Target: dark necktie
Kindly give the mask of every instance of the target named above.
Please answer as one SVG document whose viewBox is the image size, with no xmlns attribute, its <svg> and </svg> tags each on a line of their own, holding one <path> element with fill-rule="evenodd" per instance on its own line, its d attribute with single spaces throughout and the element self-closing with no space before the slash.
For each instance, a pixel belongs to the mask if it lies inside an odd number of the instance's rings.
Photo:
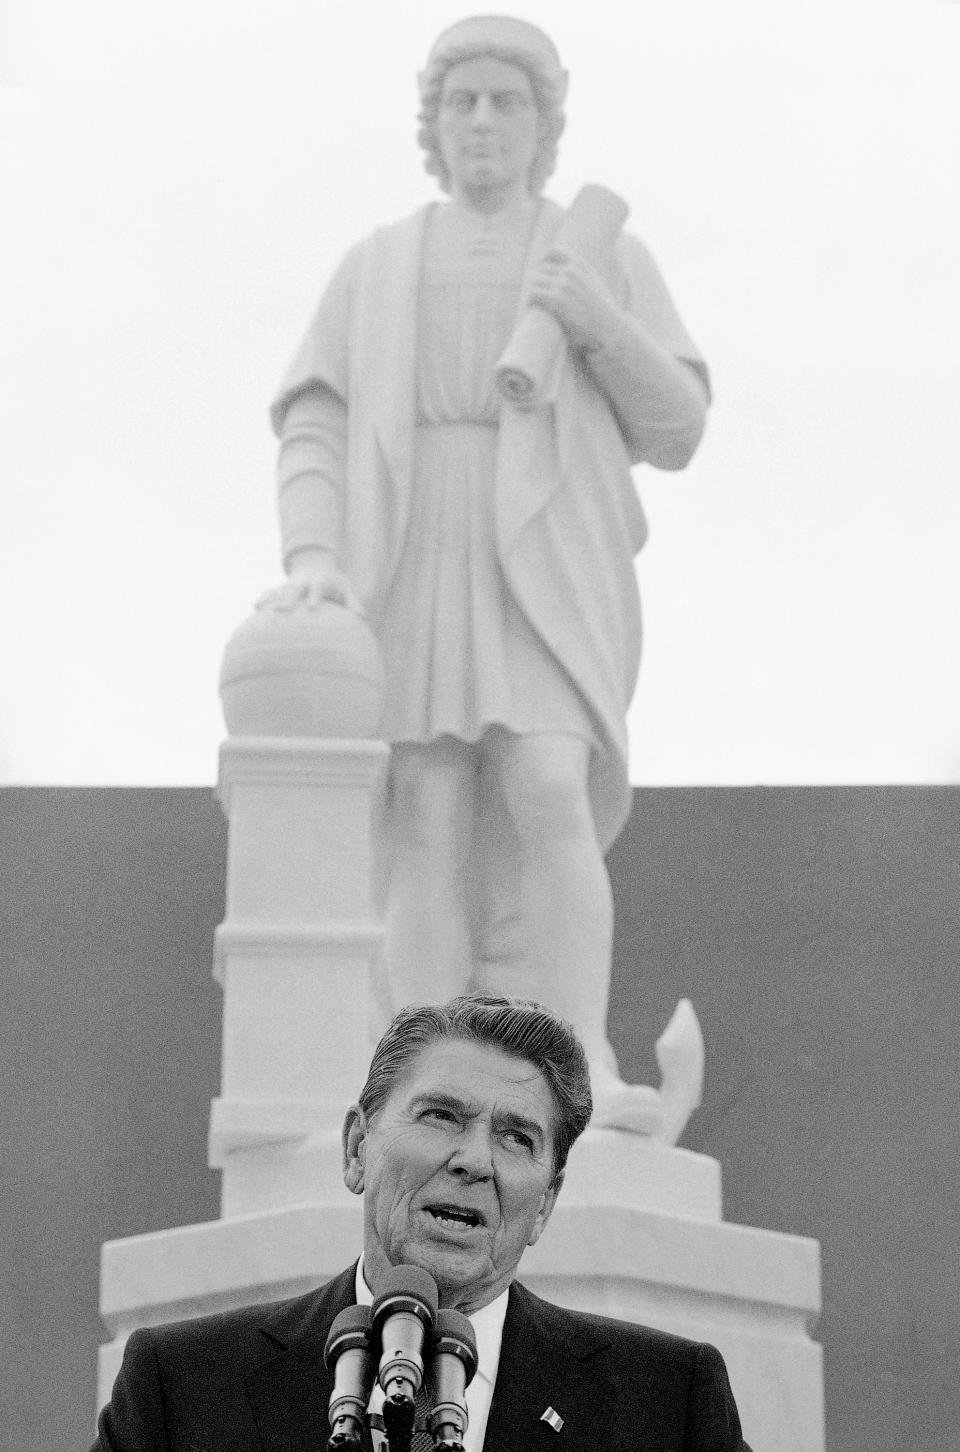
<svg viewBox="0 0 960 1452">
<path fill-rule="evenodd" d="M 427 1416 L 432 1408 L 430 1394 L 429 1396 L 425 1381 L 415 1396 L 415 1428 L 411 1444 L 411 1452 L 433 1452 L 434 1445 L 432 1436 L 425 1426 Z M 424 1430 L 415 1430 L 420 1424 L 424 1424 Z"/>
</svg>

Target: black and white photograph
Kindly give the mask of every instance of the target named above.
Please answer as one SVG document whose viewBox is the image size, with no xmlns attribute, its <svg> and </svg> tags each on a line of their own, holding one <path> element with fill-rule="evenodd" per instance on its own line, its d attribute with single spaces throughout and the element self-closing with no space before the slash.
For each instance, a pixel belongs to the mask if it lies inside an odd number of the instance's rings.
<svg viewBox="0 0 960 1452">
<path fill-rule="evenodd" d="M 258 0 L 5 0 L 0 16 L 0 589 L 5 623 L 0 651 L 0 1293 L 8 1331 L 0 1381 L 0 1448 L 15 1452 L 501 1451 L 585 1446 L 682 1452 L 960 1452 L 960 406 L 960 3 L 788 5 L 526 0 L 492 15 L 459 4 Z"/>
</svg>

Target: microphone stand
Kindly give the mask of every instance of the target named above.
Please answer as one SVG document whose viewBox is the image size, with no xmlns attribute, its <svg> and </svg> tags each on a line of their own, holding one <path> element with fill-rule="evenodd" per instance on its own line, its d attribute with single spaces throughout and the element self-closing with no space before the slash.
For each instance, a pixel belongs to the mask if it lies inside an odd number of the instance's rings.
<svg viewBox="0 0 960 1452">
<path fill-rule="evenodd" d="M 384 1401 L 382 1414 L 368 1419 L 368 1425 L 384 1430 L 387 1440 L 385 1452 L 410 1452 L 415 1425 L 413 1405 L 401 1396 Z M 434 1440 L 434 1452 L 465 1452 L 464 1444 L 458 1440 L 444 1440 L 442 1435 Z"/>
<path fill-rule="evenodd" d="M 385 1399 L 382 1408 L 382 1415 L 388 1446 L 388 1452 L 411 1452 L 412 1439 L 415 1428 L 415 1403 L 401 1393 L 393 1393 Z"/>
</svg>

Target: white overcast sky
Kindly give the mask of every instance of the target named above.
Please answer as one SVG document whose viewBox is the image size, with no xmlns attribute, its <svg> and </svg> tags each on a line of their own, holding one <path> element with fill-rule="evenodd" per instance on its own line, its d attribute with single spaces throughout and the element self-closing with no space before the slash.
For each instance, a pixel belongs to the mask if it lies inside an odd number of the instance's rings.
<svg viewBox="0 0 960 1452">
<path fill-rule="evenodd" d="M 701 453 L 685 474 L 638 473 L 653 532 L 640 564 L 648 639 L 631 723 L 633 779 L 649 784 L 955 781 L 960 773 L 960 403 L 960 5 L 947 0 L 812 4 L 533 0 L 512 10 L 550 30 L 571 73 L 567 133 L 549 193 L 566 202 L 586 180 L 607 183 L 630 201 L 632 226 L 651 246 L 714 372 L 716 402 Z M 9 0 L 0 20 L 0 474 L 5 489 L 0 542 L 0 782 L 188 784 L 213 782 L 222 727 L 216 688 L 222 644 L 260 592 L 280 576 L 267 405 L 329 271 L 350 241 L 434 195 L 415 143 L 415 75 L 436 32 L 471 9 L 462 3 L 328 3 L 324 0 Z"/>
</svg>

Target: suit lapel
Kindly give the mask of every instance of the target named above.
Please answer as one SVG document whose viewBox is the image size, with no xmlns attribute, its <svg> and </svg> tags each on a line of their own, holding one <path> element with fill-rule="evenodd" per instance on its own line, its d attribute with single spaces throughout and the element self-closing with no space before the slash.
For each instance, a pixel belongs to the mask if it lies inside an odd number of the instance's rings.
<svg viewBox="0 0 960 1452">
<path fill-rule="evenodd" d="M 617 1388 L 601 1371 L 601 1354 L 610 1341 L 602 1333 L 570 1328 L 561 1313 L 514 1282 L 510 1292 L 497 1377 L 484 1444 L 484 1452 L 574 1452 L 581 1447 L 597 1445 L 601 1430 L 612 1419 Z M 334 1380 L 324 1364 L 323 1351 L 330 1327 L 338 1312 L 355 1303 L 355 1267 L 351 1267 L 318 1291 L 273 1311 L 261 1326 L 265 1360 L 246 1376 L 247 1392 L 265 1452 L 314 1452 L 325 1446 L 329 1431 L 327 1410 Z M 559 1433 L 542 1416 L 549 1408 L 564 1421 Z"/>
<path fill-rule="evenodd" d="M 329 1328 L 338 1313 L 355 1302 L 355 1270 L 353 1266 L 311 1296 L 300 1299 L 274 1312 L 261 1326 L 266 1360 L 246 1376 L 247 1391 L 265 1452 L 313 1452 L 325 1446 L 329 1434 L 328 1405 L 334 1379 L 324 1364 L 323 1353 Z"/>
<path fill-rule="evenodd" d="M 510 1294 L 496 1382 L 484 1443 L 484 1452 L 579 1452 L 579 1448 L 598 1446 L 616 1394 L 615 1385 L 598 1371 L 596 1356 L 607 1343 L 600 1332 L 593 1338 L 557 1323 L 550 1307 L 514 1282 Z M 550 1410 L 563 1421 L 559 1432 L 542 1415 Z"/>
</svg>

